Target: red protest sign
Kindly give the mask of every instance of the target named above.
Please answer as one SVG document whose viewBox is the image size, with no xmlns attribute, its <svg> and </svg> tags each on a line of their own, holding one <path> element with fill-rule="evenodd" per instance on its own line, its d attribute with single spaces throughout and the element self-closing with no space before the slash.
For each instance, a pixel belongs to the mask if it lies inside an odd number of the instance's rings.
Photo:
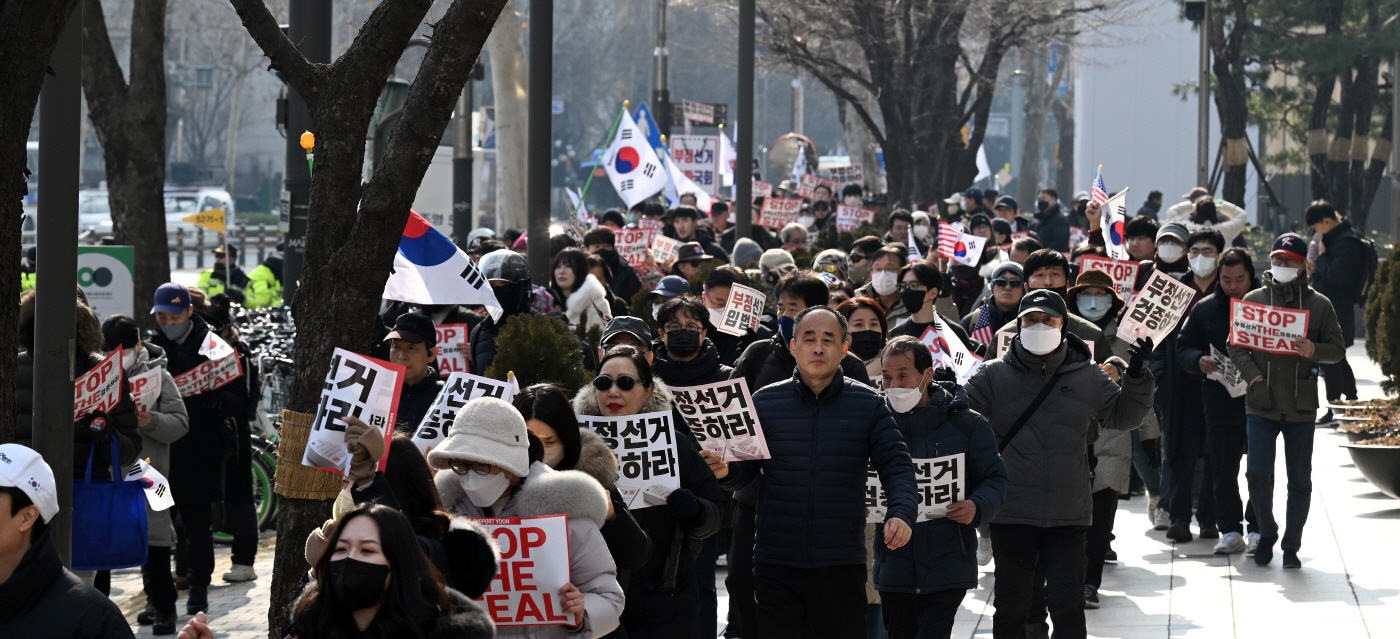
<svg viewBox="0 0 1400 639">
<path fill-rule="evenodd" d="M 577 625 L 575 615 L 564 612 L 559 592 L 570 579 L 570 563 L 566 515 L 528 518 L 477 519 L 501 549 L 498 571 L 487 590 L 480 599 L 496 626 Z"/>
<path fill-rule="evenodd" d="M 1113 279 L 1115 292 L 1126 299 L 1133 291 L 1140 265 L 1139 263 L 1134 261 L 1120 260 L 1089 255 L 1083 255 L 1081 263 L 1081 273 L 1096 268 L 1105 272 Z"/>
<path fill-rule="evenodd" d="M 75 394 L 74 413 L 74 422 L 80 419 L 86 414 L 96 411 L 108 412 L 116 406 L 121 399 L 121 383 L 123 372 L 120 365 L 122 349 L 119 347 L 110 353 L 96 366 L 76 379 L 74 383 Z"/>
<path fill-rule="evenodd" d="M 441 377 L 446 378 L 453 373 L 469 373 L 468 355 L 469 351 L 458 347 L 467 343 L 469 330 L 468 324 L 443 324 L 435 327 L 438 352 L 437 359 L 439 365 Z"/>
<path fill-rule="evenodd" d="M 659 234 L 664 228 L 664 223 L 661 219 L 642 217 L 637 222 L 637 227 L 641 229 L 653 232 Z"/>
<path fill-rule="evenodd" d="M 634 229 L 624 229 L 615 231 L 616 240 L 615 247 L 620 257 L 627 261 L 629 265 L 635 268 L 650 262 L 649 245 L 649 238 L 651 231 L 645 228 L 638 228 Z"/>
<path fill-rule="evenodd" d="M 775 198 L 769 197 L 764 200 L 760 217 L 754 223 L 761 226 L 780 231 L 786 224 L 794 223 L 800 212 L 803 200 L 799 198 Z"/>
<path fill-rule="evenodd" d="M 1231 321 L 1229 344 L 1255 350 L 1284 354 L 1300 355 L 1293 341 L 1306 337 L 1310 311 L 1272 306 L 1231 299 Z"/>
<path fill-rule="evenodd" d="M 220 388 L 242 376 L 241 362 L 235 353 L 218 360 L 208 360 L 174 378 L 178 391 L 182 397 L 189 397 Z"/>
<path fill-rule="evenodd" d="M 875 210 L 850 206 L 842 204 L 837 206 L 837 210 L 836 227 L 838 231 L 852 231 L 862 224 L 873 221 L 875 214 Z"/>
</svg>

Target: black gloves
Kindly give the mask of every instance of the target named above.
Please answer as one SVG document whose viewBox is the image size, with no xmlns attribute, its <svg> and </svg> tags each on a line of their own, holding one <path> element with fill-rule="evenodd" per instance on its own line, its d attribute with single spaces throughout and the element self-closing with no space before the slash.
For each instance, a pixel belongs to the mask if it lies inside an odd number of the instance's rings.
<svg viewBox="0 0 1400 639">
<path fill-rule="evenodd" d="M 88 429 L 91 440 L 97 444 L 106 445 L 110 439 L 112 434 L 112 421 L 106 412 L 99 410 L 94 410 L 79 420 L 80 427 L 84 427 Z"/>
<path fill-rule="evenodd" d="M 1127 374 L 1131 377 L 1137 378 L 1142 376 L 1143 372 L 1143 362 L 1151 357 L 1153 349 L 1153 343 L 1150 337 L 1144 337 L 1139 339 L 1136 343 L 1128 347 L 1130 358 L 1127 370 Z"/>
<path fill-rule="evenodd" d="M 675 520 L 688 520 L 699 514 L 700 506 L 696 498 L 689 489 L 680 488 L 671 492 L 667 499 L 668 511 Z"/>
</svg>

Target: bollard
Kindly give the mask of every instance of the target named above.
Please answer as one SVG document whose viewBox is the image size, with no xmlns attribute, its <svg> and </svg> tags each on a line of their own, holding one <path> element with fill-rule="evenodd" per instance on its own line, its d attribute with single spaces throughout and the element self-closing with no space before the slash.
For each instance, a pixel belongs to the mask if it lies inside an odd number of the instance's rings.
<svg viewBox="0 0 1400 639">
<path fill-rule="evenodd" d="M 196 257 L 196 268 L 200 269 L 204 269 L 204 256 L 205 244 L 204 246 L 205 232 L 203 227 L 198 227 L 196 231 L 196 245 L 195 249 Z"/>
<path fill-rule="evenodd" d="M 184 228 L 176 228 L 176 269 L 184 269 L 185 254 L 184 247 Z"/>
<path fill-rule="evenodd" d="M 257 245 L 258 251 L 258 260 L 257 264 L 260 265 L 266 260 L 266 233 L 267 225 L 263 224 L 259 224 L 258 227 Z"/>
</svg>

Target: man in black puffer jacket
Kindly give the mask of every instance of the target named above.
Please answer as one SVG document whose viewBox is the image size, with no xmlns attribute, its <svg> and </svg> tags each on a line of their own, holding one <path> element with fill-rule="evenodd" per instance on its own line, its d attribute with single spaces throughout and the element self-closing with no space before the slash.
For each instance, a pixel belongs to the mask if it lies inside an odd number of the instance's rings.
<svg viewBox="0 0 1400 639">
<path fill-rule="evenodd" d="M 689 387 L 729 380 L 733 369 L 721 363 L 719 351 L 710 340 L 704 304 L 696 298 L 686 295 L 673 298 L 662 305 L 658 311 L 659 337 L 650 344 L 653 355 L 652 365 L 654 374 L 673 387 Z"/>
<path fill-rule="evenodd" d="M 1362 296 L 1367 274 L 1365 260 L 1374 259 L 1362 236 L 1330 203 L 1319 201 L 1309 206 L 1305 214 L 1305 221 L 1321 238 L 1316 266 L 1311 279 L 1312 287 L 1331 301 L 1340 325 L 1345 346 L 1350 347 L 1355 341 L 1355 305 L 1365 301 Z M 1354 373 L 1345 357 L 1336 363 L 1320 365 L 1328 402 L 1335 402 L 1344 398 L 1357 400 L 1357 391 Z M 1327 423 L 1333 420 L 1329 409 L 1318 423 Z"/>
<path fill-rule="evenodd" d="M 797 314 L 792 330 L 797 369 L 788 381 L 772 384 L 754 394 L 753 403 L 769 447 L 771 459 L 725 463 L 708 451 L 703 453 L 724 488 L 736 491 L 758 478 L 759 487 L 754 554 L 754 590 L 758 613 L 757 628 L 759 636 L 813 636 L 856 637 L 865 635 L 865 487 L 867 466 L 874 466 L 888 495 L 888 514 L 881 537 L 888 547 L 896 550 L 908 542 L 917 513 L 913 465 L 885 400 L 870 387 L 844 377 L 840 365 L 850 346 L 845 318 L 827 306 L 814 306 Z"/>
</svg>

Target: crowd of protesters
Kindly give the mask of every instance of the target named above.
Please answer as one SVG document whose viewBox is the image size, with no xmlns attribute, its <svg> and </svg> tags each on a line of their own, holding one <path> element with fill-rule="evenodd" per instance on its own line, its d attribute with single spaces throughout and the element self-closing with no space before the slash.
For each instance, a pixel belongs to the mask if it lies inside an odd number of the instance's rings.
<svg viewBox="0 0 1400 639">
<path fill-rule="evenodd" d="M 722 625 L 724 637 L 945 637 L 981 566 L 995 565 L 994 637 L 1084 637 L 1087 609 L 1097 609 L 1119 501 L 1141 496 L 1154 529 L 1175 542 L 1215 538 L 1217 554 L 1249 553 L 1255 564 L 1297 568 L 1310 497 L 1319 376 L 1329 399 L 1356 399 L 1355 381 L 1345 360 L 1368 257 L 1362 238 L 1330 204 L 1316 201 L 1305 213 L 1313 238 L 1284 233 L 1260 256 L 1238 245 L 1245 214 L 1199 188 L 1164 212 L 1157 191 L 1123 229 L 1137 277 L 1129 288 L 1081 260 L 1107 256 L 1100 206 L 1084 192 L 1065 203 L 1053 188 L 1038 192 L 1034 211 L 1023 213 L 1014 198 L 972 189 L 924 212 L 895 207 L 852 186 L 814 189 L 796 222 L 739 236 L 728 204 L 663 206 L 654 202 L 602 213 L 586 232 L 553 236 L 548 286 L 535 285 L 519 234 L 474 231 L 466 252 L 490 284 L 503 313 L 494 319 L 478 307 L 389 303 L 381 309 L 374 355 L 405 367 L 399 415 L 389 447 L 377 428 L 347 417 L 351 469 L 332 518 L 305 543 L 309 574 L 288 616 L 285 636 L 714 637 Z M 176 588 L 189 588 L 183 637 L 208 637 L 218 629 L 204 617 L 212 571 L 211 514 L 216 503 L 235 521 L 245 473 L 249 408 L 259 389 L 245 384 L 182 400 L 171 387 L 147 413 L 124 406 L 74 424 L 77 451 L 116 440 L 122 466 L 148 456 L 175 488 L 175 509 L 150 515 L 151 553 L 142 577 L 150 604 L 140 621 L 171 635 L 177 625 Z M 679 486 L 659 506 L 629 511 L 618 487 L 618 459 L 579 418 L 678 412 L 674 390 L 741 378 L 769 448 L 766 459 L 726 462 L 685 427 L 676 428 Z M 0 446 L 0 569 L 0 633 L 31 626 L 57 606 L 92 610 L 90 636 L 128 636 L 119 614 L 87 589 L 99 576 L 67 573 L 57 561 L 44 524 L 53 516 L 52 471 L 34 488 L 3 464 L 42 465 L 19 447 Z M 409 439 L 443 387 L 436 360 L 442 346 L 465 346 L 472 375 L 490 369 L 504 325 L 516 315 L 544 314 L 570 326 L 602 326 L 599 348 L 580 346 L 593 381 L 579 389 L 544 383 L 521 389 L 512 402 L 477 398 L 459 409 L 446 438 L 424 457 Z M 555 515 L 568 515 L 569 583 L 557 594 L 576 625 L 493 627 L 478 599 L 496 574 L 495 550 L 471 519 Z M 130 374 L 164 366 L 163 382 L 203 362 L 197 344 L 211 331 L 240 347 L 226 308 L 174 283 L 161 286 L 152 305 L 160 330 L 144 337 L 130 318 L 114 316 L 101 326 L 80 306 L 78 371 L 117 347 L 136 354 L 122 365 Z M 1292 355 L 1247 349 L 1229 342 L 1232 300 L 1307 311 L 1310 319 Z M 1156 272 L 1173 278 L 1193 293 L 1182 318 L 1163 339 L 1125 338 L 1121 315 Z M 914 461 L 964 454 L 967 491 L 939 517 L 921 517 Z M 622 230 L 650 227 L 681 244 L 666 264 L 628 262 L 618 245 Z M 739 286 L 757 289 L 768 300 L 755 325 L 720 332 L 729 299 Z M 988 241 L 972 267 L 938 255 L 940 222 Z M 830 230 L 839 205 L 869 208 L 879 231 L 842 243 Z M 930 335 L 957 340 L 981 365 L 962 380 L 931 347 Z M 1280 527 L 1273 502 L 1275 455 L 1282 436 L 1289 497 Z M 1211 352 L 1225 353 L 1248 387 L 1238 398 L 1212 376 L 1222 364 Z M 235 534 L 233 581 L 253 578 L 248 532 Z M 888 496 L 883 521 L 868 524 L 867 477 L 874 474 Z M 466 345 L 437 345 L 434 326 L 468 324 Z M 717 619 L 716 565 L 727 565 L 728 618 Z M 210 460 L 225 460 L 226 472 L 209 472 Z"/>
</svg>

